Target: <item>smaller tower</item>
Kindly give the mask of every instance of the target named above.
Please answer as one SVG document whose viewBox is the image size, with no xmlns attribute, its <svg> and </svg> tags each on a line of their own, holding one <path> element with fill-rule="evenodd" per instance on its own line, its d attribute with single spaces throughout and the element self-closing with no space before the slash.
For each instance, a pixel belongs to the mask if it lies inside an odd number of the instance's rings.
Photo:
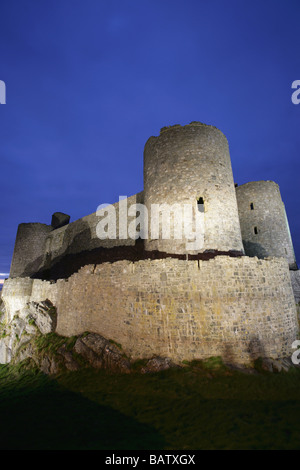
<svg viewBox="0 0 300 470">
<path fill-rule="evenodd" d="M 53 229 L 53 227 L 49 225 L 38 223 L 23 223 L 18 226 L 13 256 L 11 264 L 10 275 L 11 278 L 18 277 L 29 277 L 38 272 L 43 265 L 46 239 L 49 234 Z"/>
<path fill-rule="evenodd" d="M 246 255 L 262 258 L 270 256 L 277 257 L 285 257 L 288 261 L 290 269 L 296 270 L 297 266 L 287 217 L 284 204 L 282 200 L 278 184 L 272 181 L 258 181 L 256 182 L 251 182 L 236 187 L 236 193 L 243 243 Z"/>
</svg>

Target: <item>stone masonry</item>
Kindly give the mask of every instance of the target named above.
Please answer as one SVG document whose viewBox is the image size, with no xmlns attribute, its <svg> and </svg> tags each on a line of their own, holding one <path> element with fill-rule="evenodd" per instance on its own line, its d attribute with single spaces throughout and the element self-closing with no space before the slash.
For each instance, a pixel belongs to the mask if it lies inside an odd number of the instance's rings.
<svg viewBox="0 0 300 470">
<path fill-rule="evenodd" d="M 257 256 L 261 258 L 272 256 L 281 256 L 287 258 L 289 263 L 290 269 L 297 269 L 296 261 L 288 222 L 285 207 L 281 198 L 279 186 L 274 181 L 259 181 L 247 183 L 237 187 L 236 191 L 243 243 L 247 256 Z"/>
<path fill-rule="evenodd" d="M 3 289 L 3 298 L 11 317 L 22 307 L 20 302 L 23 298 L 24 308 L 28 300 L 36 303 L 48 298 L 57 308 L 57 333 L 68 336 L 77 335 L 86 331 L 92 331 L 120 343 L 127 355 L 133 358 L 151 357 L 155 355 L 162 355 L 178 361 L 221 355 L 227 360 L 245 364 L 258 357 L 284 358 L 292 354 L 291 346 L 297 335 L 298 328 L 295 303 L 293 297 L 287 262 L 281 258 L 262 260 L 248 257 L 234 258 L 219 256 L 209 261 L 186 261 L 174 259 L 140 261 L 135 263 L 125 261 L 86 266 L 66 280 L 59 280 L 55 283 L 39 280 L 17 278 L 7 280 Z"/>
</svg>

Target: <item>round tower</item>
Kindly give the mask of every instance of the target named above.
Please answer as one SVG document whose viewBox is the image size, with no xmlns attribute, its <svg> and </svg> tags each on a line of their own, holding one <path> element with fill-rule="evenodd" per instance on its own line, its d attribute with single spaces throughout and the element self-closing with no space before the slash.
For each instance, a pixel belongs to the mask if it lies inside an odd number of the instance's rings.
<svg viewBox="0 0 300 470">
<path fill-rule="evenodd" d="M 39 223 L 21 223 L 18 227 L 13 255 L 11 264 L 10 273 L 10 278 L 19 277 L 29 277 L 38 272 L 38 271 L 43 265 L 45 253 L 45 248 L 46 238 L 53 229 L 51 226 Z"/>
<path fill-rule="evenodd" d="M 280 190 L 278 184 L 272 181 L 259 181 L 255 182 L 250 182 L 237 187 L 236 191 L 243 243 L 246 255 L 262 258 L 270 256 L 279 257 L 285 257 L 289 263 L 290 269 L 297 269 L 296 261 L 288 222 L 284 204 L 281 198 Z"/>
<path fill-rule="evenodd" d="M 243 249 L 233 177 L 230 157 L 227 139 L 221 131 L 214 127 L 197 122 L 193 122 L 185 126 L 178 125 L 162 128 L 158 137 L 149 137 L 144 150 L 144 203 L 147 209 L 148 219 L 148 238 L 145 237 L 145 250 L 156 250 L 171 253 L 199 253 L 207 250 L 230 251 L 238 251 L 243 253 Z M 170 216 L 170 237 L 165 237 L 161 228 L 162 224 L 166 224 Z M 165 205 L 168 209 L 157 218 L 157 206 Z M 197 246 L 190 243 L 197 235 L 201 231 Z M 182 227 L 182 238 L 174 232 L 175 228 Z M 157 221 L 160 221 L 159 238 L 157 234 Z M 192 209 L 193 221 L 190 216 Z"/>
</svg>

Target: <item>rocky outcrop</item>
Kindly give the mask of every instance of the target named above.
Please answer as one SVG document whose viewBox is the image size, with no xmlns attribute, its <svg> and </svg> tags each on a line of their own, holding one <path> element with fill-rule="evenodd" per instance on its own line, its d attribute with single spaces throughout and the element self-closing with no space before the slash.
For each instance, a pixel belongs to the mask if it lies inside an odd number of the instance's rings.
<svg viewBox="0 0 300 470">
<path fill-rule="evenodd" d="M 55 354 L 51 356 L 42 354 L 43 358 L 40 364 L 40 368 L 47 374 L 57 373 L 61 369 L 66 369 L 70 371 L 74 371 L 84 367 L 88 367 L 99 368 L 117 372 L 129 373 L 131 369 L 131 363 L 124 355 L 121 349 L 108 340 L 97 334 L 93 333 L 87 333 L 71 339 L 72 344 L 70 348 L 70 339 L 67 339 L 62 345 L 58 347 Z"/>
<path fill-rule="evenodd" d="M 82 357 L 93 367 L 108 369 L 113 371 L 128 372 L 130 371 L 131 366 L 130 362 L 122 352 L 118 346 L 99 335 L 100 334 L 90 333 L 83 336 L 79 336 L 74 346 L 74 351 Z"/>
<path fill-rule="evenodd" d="M 105 369 L 114 372 L 128 373 L 132 371 L 132 364 L 122 350 L 121 346 L 96 333 L 88 332 L 71 338 L 60 336 L 55 333 L 57 320 L 56 309 L 48 299 L 42 302 L 29 302 L 13 316 L 12 320 L 5 322 L 5 311 L 2 312 L 0 331 L 0 364 L 15 363 L 28 360 L 46 374 L 53 375 L 66 371 L 75 371 L 84 367 L 89 367 Z M 149 373 L 167 369 L 176 366 L 170 359 L 157 357 L 149 360 L 141 369 L 141 373 Z"/>
<path fill-rule="evenodd" d="M 1 326 L 0 329 L 0 363 L 3 364 L 8 363 L 20 354 L 23 358 L 24 352 L 28 348 L 32 338 L 39 334 L 47 334 L 55 331 L 56 323 L 56 310 L 52 303 L 48 300 L 39 303 L 33 302 L 28 302 L 25 308 L 18 311 L 9 322 L 5 322 L 5 312 L 3 313 Z"/>
</svg>

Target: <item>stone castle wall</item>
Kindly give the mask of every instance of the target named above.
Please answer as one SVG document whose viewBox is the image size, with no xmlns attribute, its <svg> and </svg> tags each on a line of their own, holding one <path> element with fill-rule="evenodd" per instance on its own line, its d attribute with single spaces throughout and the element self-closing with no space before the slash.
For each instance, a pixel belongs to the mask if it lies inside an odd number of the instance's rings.
<svg viewBox="0 0 300 470">
<path fill-rule="evenodd" d="M 10 277 L 22 277 L 31 276 L 47 269 L 67 255 L 73 255 L 94 250 L 99 247 L 110 248 L 121 246 L 130 246 L 135 244 L 135 240 L 133 240 L 129 237 L 121 239 L 119 237 L 119 202 L 111 205 L 115 208 L 116 214 L 116 239 L 100 239 L 97 235 L 96 228 L 101 218 L 96 212 L 54 230 L 50 225 L 36 223 L 20 224 L 18 229 L 13 257 L 11 266 Z M 128 208 L 133 204 L 138 204 L 143 202 L 143 191 L 126 199 Z M 129 224 L 134 217 L 128 217 L 128 224 Z"/>
<path fill-rule="evenodd" d="M 102 247 L 111 248 L 116 246 L 133 245 L 135 241 L 127 237 L 119 240 L 119 201 L 111 205 L 115 208 L 117 221 L 116 228 L 116 239 L 100 239 L 97 235 L 96 228 L 101 219 L 97 212 L 86 216 L 72 223 L 50 233 L 46 241 L 46 252 L 50 254 L 52 260 L 61 256 L 67 253 L 72 254 L 80 253 L 86 250 L 91 250 L 95 248 Z M 127 203 L 128 207 L 133 204 L 137 204 L 143 202 L 143 192 L 142 192 L 127 198 Z M 132 218 L 128 217 L 128 225 Z"/>
<path fill-rule="evenodd" d="M 146 249 L 164 251 L 170 253 L 187 253 L 186 239 L 164 239 L 161 235 L 158 240 L 151 237 L 151 204 L 181 204 L 191 204 L 195 212 L 198 212 L 197 202 L 201 197 L 203 201 L 201 220 L 204 230 L 204 244 L 201 248 L 190 252 L 202 252 L 208 250 L 231 251 L 243 251 L 235 190 L 228 144 L 227 140 L 223 133 L 215 127 L 196 122 L 183 126 L 177 125 L 162 129 L 158 137 L 150 137 L 145 145 L 144 154 L 144 199 L 149 215 L 149 237 L 145 242 Z M 175 211 L 173 223 L 178 223 L 178 212 Z"/>
<path fill-rule="evenodd" d="M 220 256 L 208 261 L 185 261 L 176 259 L 146 260 L 133 263 L 126 261 L 86 266 L 66 280 L 61 279 L 54 283 L 30 279 L 8 279 L 4 284 L 2 297 L 7 307 L 7 315 L 12 316 L 29 299 L 37 302 L 48 298 L 56 305 L 58 313 L 57 333 L 68 336 L 90 331 L 98 333 L 121 344 L 125 352 L 133 358 L 148 357 L 155 355 L 167 356 L 177 361 L 196 359 L 222 355 L 225 359 L 241 363 L 247 363 L 260 356 L 276 358 L 290 356 L 292 342 L 296 339 L 298 330 L 295 305 L 287 261 L 281 258 L 262 260 L 247 257 L 235 258 Z"/>
</svg>

